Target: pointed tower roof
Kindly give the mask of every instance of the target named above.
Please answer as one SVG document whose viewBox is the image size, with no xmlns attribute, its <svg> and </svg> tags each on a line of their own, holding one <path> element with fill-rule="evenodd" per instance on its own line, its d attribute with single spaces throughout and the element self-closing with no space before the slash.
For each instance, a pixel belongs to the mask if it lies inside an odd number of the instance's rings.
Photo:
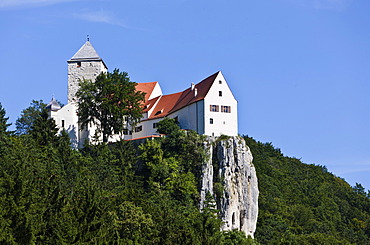
<svg viewBox="0 0 370 245">
<path fill-rule="evenodd" d="M 48 109 L 52 111 L 57 111 L 61 109 L 61 107 L 54 97 L 53 95 L 52 99 L 46 107 Z"/>
<path fill-rule="evenodd" d="M 102 60 L 90 42 L 91 41 L 86 41 L 84 45 L 79 49 L 69 61 L 90 60 Z"/>
</svg>

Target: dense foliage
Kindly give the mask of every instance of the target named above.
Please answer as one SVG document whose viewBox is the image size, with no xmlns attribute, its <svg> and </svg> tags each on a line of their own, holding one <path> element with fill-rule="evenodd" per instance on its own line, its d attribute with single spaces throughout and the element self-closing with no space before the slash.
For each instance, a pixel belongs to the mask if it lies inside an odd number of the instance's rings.
<svg viewBox="0 0 370 245">
<path fill-rule="evenodd" d="M 48 118 L 46 111 L 41 108 L 32 116 L 27 130 L 19 134 L 10 133 L 5 111 L 0 104 L 0 244 L 258 244 L 307 244 L 370 244 L 370 196 L 360 184 L 352 188 L 343 180 L 329 173 L 325 167 L 303 164 L 299 159 L 286 157 L 269 143 L 264 144 L 246 136 L 245 138 L 252 151 L 259 181 L 260 196 L 259 201 L 259 215 L 255 241 L 246 238 L 244 233 L 236 231 L 220 232 L 221 221 L 217 217 L 215 201 L 211 195 L 207 195 L 204 209 L 199 211 L 199 181 L 201 164 L 206 158 L 203 145 L 205 139 L 194 132 L 178 130 L 173 120 L 167 120 L 159 124 L 167 132 L 167 137 L 147 141 L 139 146 L 125 141 L 110 144 L 87 145 L 81 150 L 72 150 L 66 131 L 58 135 L 54 121 Z"/>
<path fill-rule="evenodd" d="M 15 124 L 16 126 L 16 133 L 19 134 L 24 134 L 28 133 L 35 119 L 46 105 L 43 101 L 44 100 L 32 100 L 32 101 L 29 107 L 23 110 L 22 111 L 20 116 L 17 120 Z"/>
<path fill-rule="evenodd" d="M 253 244 L 238 231 L 220 232 L 220 221 L 215 214 L 212 197 L 202 212 L 198 208 L 199 197 L 197 188 L 200 163 L 205 156 L 202 145 L 204 140 L 194 132 L 173 131 L 165 138 L 148 141 L 138 147 L 124 141 L 111 144 L 87 145 L 79 151 L 71 149 L 67 134 L 56 135 L 56 128 L 53 120 L 49 119 L 43 110 L 35 117 L 29 132 L 21 135 L 14 135 L 7 130 L 8 126 L 5 110 L 0 106 L 0 244 Z"/>
<path fill-rule="evenodd" d="M 254 162 L 257 172 L 260 192 L 259 203 L 259 215 L 255 237 L 262 244 L 370 244 L 370 195 L 365 193 L 364 188 L 358 184 L 353 188 L 342 179 L 333 175 L 323 166 L 303 164 L 299 159 L 283 156 L 280 150 L 273 147 L 271 143 L 260 143 L 249 137 L 244 137 L 253 154 Z"/>
<path fill-rule="evenodd" d="M 125 72 L 120 72 L 118 68 L 111 72 L 103 72 L 98 75 L 95 81 L 89 80 L 80 81 L 79 85 L 79 89 L 76 94 L 78 101 L 77 100 L 78 109 L 77 113 L 82 127 L 85 128 L 92 122 L 97 128 L 97 133 L 102 136 L 103 142 L 108 142 L 108 137 L 114 134 L 122 134 L 127 128 L 128 124 L 133 125 L 142 117 L 142 107 L 141 105 L 144 100 L 144 93 L 135 89 L 136 83 L 131 81 L 127 73 Z"/>
</svg>

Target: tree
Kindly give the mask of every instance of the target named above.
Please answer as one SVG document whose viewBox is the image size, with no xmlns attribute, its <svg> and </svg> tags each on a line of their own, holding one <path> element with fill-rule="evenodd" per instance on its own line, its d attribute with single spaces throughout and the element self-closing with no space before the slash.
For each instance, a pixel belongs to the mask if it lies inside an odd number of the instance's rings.
<svg viewBox="0 0 370 245">
<path fill-rule="evenodd" d="M 126 72 L 120 72 L 117 68 L 112 72 L 102 73 L 97 77 L 95 81 L 85 80 L 80 82 L 80 87 L 76 95 L 78 99 L 78 108 L 77 112 L 82 128 L 86 128 L 89 124 L 93 123 L 97 128 L 97 132 L 103 136 L 103 142 L 107 142 L 109 137 L 114 134 L 120 134 L 127 129 L 128 125 L 135 125 L 142 116 L 142 109 L 141 105 L 144 100 L 144 93 L 140 91 L 136 91 L 136 83 L 131 81 Z"/>
<path fill-rule="evenodd" d="M 44 107 L 37 117 L 35 117 L 34 122 L 33 122 L 31 127 L 29 130 L 29 132 L 33 139 L 41 146 L 56 145 L 58 140 L 58 135 L 57 137 L 58 129 L 53 118 L 49 118 L 48 110 Z"/>
<path fill-rule="evenodd" d="M 32 101 L 29 107 L 25 109 L 21 112 L 21 116 L 17 119 L 16 123 L 16 133 L 19 134 L 24 134 L 28 133 L 32 126 L 37 116 L 41 113 L 42 109 L 46 107 L 46 104 L 42 102 L 44 101 L 42 100 L 32 100 Z"/>
<path fill-rule="evenodd" d="M 0 102 L 0 157 L 4 148 L 5 149 L 8 142 L 8 138 L 11 133 L 12 132 L 7 131 L 7 128 L 12 124 L 7 123 L 7 122 L 9 118 L 4 116 L 6 113 Z"/>
<path fill-rule="evenodd" d="M 180 130 L 180 128 L 176 122 L 176 120 L 171 118 L 167 118 L 167 117 L 157 123 L 157 132 L 163 134 L 169 134 L 176 131 Z"/>
</svg>

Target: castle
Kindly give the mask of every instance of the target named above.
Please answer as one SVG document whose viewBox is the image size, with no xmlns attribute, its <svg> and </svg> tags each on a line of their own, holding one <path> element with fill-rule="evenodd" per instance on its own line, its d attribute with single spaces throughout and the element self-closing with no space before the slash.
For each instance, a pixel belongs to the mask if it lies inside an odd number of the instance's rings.
<svg viewBox="0 0 370 245">
<path fill-rule="evenodd" d="M 114 142 L 121 138 L 128 140 L 140 138 L 157 136 L 156 124 L 165 117 L 174 118 L 182 129 L 189 130 L 193 130 L 200 134 L 215 136 L 225 135 L 234 136 L 238 135 L 237 102 L 232 93 L 222 73 L 219 71 L 196 84 L 192 83 L 190 87 L 178 93 L 163 95 L 162 90 L 158 82 L 138 83 L 135 89 L 145 92 L 145 100 L 143 106 L 143 116 L 140 122 L 134 127 L 129 127 L 127 131 L 121 136 L 115 135 L 110 137 L 109 141 Z M 102 72 L 107 72 L 107 66 L 88 40 L 75 54 L 68 62 L 68 104 L 62 107 L 58 103 L 54 97 L 48 105 L 49 114 L 55 121 L 60 130 L 65 129 L 69 135 L 73 146 L 81 148 L 86 140 L 91 141 L 95 134 L 96 127 L 90 124 L 88 128 L 82 129 L 78 121 L 77 110 L 77 102 L 76 93 L 78 89 L 80 80 L 87 79 L 94 81 L 97 76 Z"/>
</svg>

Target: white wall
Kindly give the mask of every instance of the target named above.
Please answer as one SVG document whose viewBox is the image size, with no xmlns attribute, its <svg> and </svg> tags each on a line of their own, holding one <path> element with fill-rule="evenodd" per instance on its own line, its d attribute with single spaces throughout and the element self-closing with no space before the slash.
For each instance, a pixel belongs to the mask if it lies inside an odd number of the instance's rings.
<svg viewBox="0 0 370 245">
<path fill-rule="evenodd" d="M 216 136 L 225 135 L 234 136 L 238 136 L 238 131 L 237 102 L 232 93 L 225 79 L 221 73 L 219 73 L 204 100 L 205 120 L 204 118 L 205 126 L 205 135 Z M 221 106 L 231 106 L 231 113 L 221 112 Z M 219 105 L 219 112 L 214 112 L 210 111 L 210 105 Z M 219 91 L 222 91 L 222 96 L 219 96 Z M 213 120 L 213 124 L 210 124 L 211 117 Z"/>
<path fill-rule="evenodd" d="M 66 130 L 70 137 L 72 146 L 77 149 L 80 140 L 78 123 L 78 119 L 76 111 L 77 111 L 77 108 L 74 103 L 69 103 L 61 108 L 61 109 L 55 112 L 51 110 L 51 118 L 53 118 L 60 132 L 64 129 Z M 63 123 L 64 120 L 64 127 L 62 127 Z"/>
<path fill-rule="evenodd" d="M 157 128 L 153 128 L 153 124 L 156 123 L 157 123 L 163 119 L 164 118 L 156 118 L 158 119 L 146 120 L 141 122 L 136 125 L 136 127 L 138 127 L 142 126 L 142 131 L 138 132 L 134 132 L 136 131 L 133 129 L 132 136 L 133 139 L 138 138 L 144 137 L 152 135 L 158 135 L 157 130 Z"/>
<path fill-rule="evenodd" d="M 198 101 L 167 116 L 170 118 L 174 118 L 178 117 L 178 119 L 181 129 L 188 129 L 193 130 L 199 133 L 200 134 L 204 134 L 204 102 L 202 101 Z"/>
<path fill-rule="evenodd" d="M 162 92 L 161 88 L 158 82 L 157 82 L 149 98 L 147 99 L 150 100 L 159 96 L 163 95 Z"/>
</svg>

